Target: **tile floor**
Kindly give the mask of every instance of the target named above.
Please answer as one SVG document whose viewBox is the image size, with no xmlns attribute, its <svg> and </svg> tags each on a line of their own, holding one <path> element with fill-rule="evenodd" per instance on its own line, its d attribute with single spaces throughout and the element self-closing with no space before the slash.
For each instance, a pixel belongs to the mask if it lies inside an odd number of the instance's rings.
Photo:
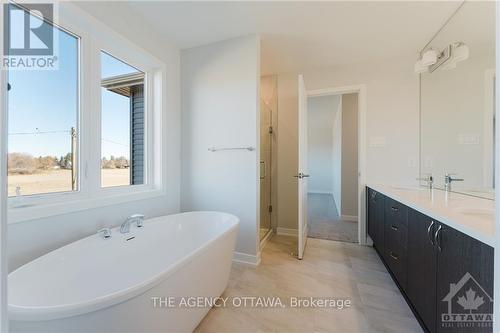
<svg viewBox="0 0 500 333">
<path fill-rule="evenodd" d="M 234 263 L 232 269 L 229 284 L 223 296 L 277 296 L 286 301 L 292 296 L 303 297 L 321 297 L 351 299 L 352 307 L 343 309 L 279 308 L 266 309 L 260 308 L 213 308 L 194 332 L 339 332 L 343 333 L 356 332 L 393 332 L 404 333 L 422 332 L 421 328 L 382 263 L 373 249 L 355 244 L 309 238 L 304 259 L 300 261 L 289 255 L 296 247 L 296 238 L 284 236 L 273 236 L 264 249 L 261 264 L 257 267 Z"/>
<path fill-rule="evenodd" d="M 330 194 L 308 193 L 308 237 L 333 240 L 357 243 L 358 241 L 358 223 L 351 221 L 346 221 L 341 219 L 337 210 L 333 196 Z"/>
</svg>

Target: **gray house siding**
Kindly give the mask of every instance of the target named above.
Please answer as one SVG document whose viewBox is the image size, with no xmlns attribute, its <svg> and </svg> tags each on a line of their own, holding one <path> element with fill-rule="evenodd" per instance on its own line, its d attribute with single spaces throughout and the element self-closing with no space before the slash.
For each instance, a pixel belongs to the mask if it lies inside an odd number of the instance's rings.
<svg viewBox="0 0 500 333">
<path fill-rule="evenodd" d="M 131 184 L 135 185 L 144 183 L 144 167 L 145 169 L 144 160 L 144 118 L 144 86 L 142 85 L 131 86 L 131 94 L 130 98 L 131 108 L 131 117 L 130 115 L 131 125 L 130 127 L 131 131 L 130 175 Z"/>
</svg>

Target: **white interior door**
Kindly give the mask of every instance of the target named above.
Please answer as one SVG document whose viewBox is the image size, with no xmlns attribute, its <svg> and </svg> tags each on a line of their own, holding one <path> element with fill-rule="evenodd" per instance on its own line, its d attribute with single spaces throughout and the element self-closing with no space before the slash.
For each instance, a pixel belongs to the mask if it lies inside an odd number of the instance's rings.
<svg viewBox="0 0 500 333">
<path fill-rule="evenodd" d="M 299 131 L 298 135 L 299 147 L 299 154 L 298 173 L 296 176 L 298 180 L 298 258 L 303 259 L 307 239 L 308 205 L 307 197 L 308 189 L 308 172 L 307 139 L 307 130 L 308 126 L 307 121 L 307 96 L 303 76 L 299 74 L 298 79 L 298 118 L 299 122 L 298 127 Z"/>
</svg>

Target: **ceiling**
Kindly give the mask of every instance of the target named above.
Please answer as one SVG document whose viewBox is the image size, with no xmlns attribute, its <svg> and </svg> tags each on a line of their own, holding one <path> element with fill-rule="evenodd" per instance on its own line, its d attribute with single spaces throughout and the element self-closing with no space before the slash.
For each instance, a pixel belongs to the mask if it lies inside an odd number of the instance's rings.
<svg viewBox="0 0 500 333">
<path fill-rule="evenodd" d="M 260 1 L 250 2 L 236 1 L 232 2 L 151 1 L 106 2 L 108 7 L 112 6 L 115 14 L 140 15 L 142 21 L 150 26 L 165 39 L 184 49 L 251 34 L 260 34 L 262 39 L 262 74 L 297 71 L 312 68 L 381 61 L 385 59 L 407 56 L 414 57 L 459 5 L 457 1 L 331 1 L 316 2 L 310 1 L 294 2 L 282 1 L 268 2 Z M 87 3 L 84 8 L 89 11 L 98 11 L 102 3 L 95 3 L 91 6 Z"/>
</svg>

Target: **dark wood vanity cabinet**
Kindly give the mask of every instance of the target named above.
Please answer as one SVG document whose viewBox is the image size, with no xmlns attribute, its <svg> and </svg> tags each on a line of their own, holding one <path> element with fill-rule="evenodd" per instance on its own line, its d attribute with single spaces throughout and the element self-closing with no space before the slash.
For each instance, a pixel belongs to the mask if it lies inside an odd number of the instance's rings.
<svg viewBox="0 0 500 333">
<path fill-rule="evenodd" d="M 419 315 L 421 320 L 429 331 L 433 331 L 432 328 L 436 327 L 436 291 L 437 277 L 436 273 L 437 269 L 437 250 L 433 241 L 435 226 L 438 224 L 430 218 L 414 210 L 409 210 L 408 234 L 407 269 L 407 280 L 406 293 L 416 311 Z"/>
<path fill-rule="evenodd" d="M 399 287 L 423 328 L 428 332 L 492 332 L 492 326 L 487 316 L 493 313 L 493 248 L 469 236 L 431 218 L 369 188 L 367 205 L 368 229 L 377 251 Z M 483 321 L 471 323 L 453 321 L 457 314 L 485 315 Z M 370 198 L 372 192 L 377 193 L 377 202 Z M 382 235 L 378 234 L 380 223 L 384 226 Z M 380 213 L 380 202 L 383 202 L 383 214 Z"/>
<path fill-rule="evenodd" d="M 451 313 L 480 314 L 493 314 L 493 268 L 494 252 L 493 248 L 444 224 L 440 224 L 437 228 L 441 227 L 436 239 L 437 255 L 437 281 L 436 285 L 437 299 L 437 311 L 438 315 L 436 328 L 436 332 L 452 332 L 456 333 L 467 332 L 492 332 L 492 326 L 481 327 L 477 325 L 473 328 L 454 326 L 452 330 L 442 323 L 441 316 L 446 316 L 450 310 L 451 303 Z M 461 297 L 465 308 L 459 304 Z"/>
<path fill-rule="evenodd" d="M 369 188 L 367 192 L 368 218 L 368 232 L 374 244 L 378 251 L 383 252 L 384 250 L 384 206 L 385 196 Z"/>
<path fill-rule="evenodd" d="M 395 276 L 398 282 L 403 289 L 406 289 L 407 266 L 407 240 L 408 212 L 408 208 L 400 203 L 390 198 L 385 198 L 385 210 L 384 233 L 384 256 L 387 264 Z"/>
</svg>

